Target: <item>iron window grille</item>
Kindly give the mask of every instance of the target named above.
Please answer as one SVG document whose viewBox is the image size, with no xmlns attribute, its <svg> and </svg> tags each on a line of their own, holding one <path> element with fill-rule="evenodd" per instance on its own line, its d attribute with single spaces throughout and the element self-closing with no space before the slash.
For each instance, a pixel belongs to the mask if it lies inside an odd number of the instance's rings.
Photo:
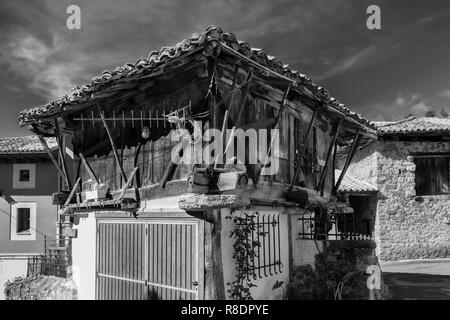
<svg viewBox="0 0 450 320">
<path fill-rule="evenodd" d="M 239 219 L 237 225 L 245 229 L 249 230 L 248 235 L 246 239 L 247 243 L 246 248 L 254 251 L 247 253 L 248 258 L 246 270 L 242 270 L 247 274 L 247 278 L 253 277 L 254 280 L 282 273 L 281 253 L 280 232 L 280 226 L 279 215 L 275 213 L 262 213 L 256 212 L 251 214 L 245 214 L 243 218 Z"/>
<path fill-rule="evenodd" d="M 298 219 L 299 225 L 298 239 L 327 240 L 372 240 L 372 228 L 371 219 L 365 219 L 357 218 L 354 213 L 337 213 L 317 212 L 303 215 Z"/>
</svg>

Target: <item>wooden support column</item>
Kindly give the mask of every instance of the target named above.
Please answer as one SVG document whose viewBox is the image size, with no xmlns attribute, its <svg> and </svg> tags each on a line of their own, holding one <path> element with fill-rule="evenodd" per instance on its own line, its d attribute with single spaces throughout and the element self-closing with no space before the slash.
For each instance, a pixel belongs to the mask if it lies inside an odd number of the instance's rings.
<svg viewBox="0 0 450 320">
<path fill-rule="evenodd" d="M 32 126 L 41 143 L 50 159 L 56 168 L 60 176 L 63 178 L 65 177 L 65 173 L 64 172 L 61 168 L 58 162 L 55 158 L 47 143 L 42 135 L 42 134 L 39 133 L 35 125 L 33 124 Z"/>
<path fill-rule="evenodd" d="M 205 211 L 205 226 L 204 237 L 205 277 L 204 286 L 205 300 L 225 300 L 225 292 L 223 272 L 221 237 L 222 222 L 221 219 L 221 211 L 216 209 L 217 210 L 209 210 Z"/>
<path fill-rule="evenodd" d="M 58 152 L 60 157 L 63 173 L 64 171 L 64 177 L 67 189 L 70 190 L 72 189 L 72 186 L 67 168 L 64 152 L 63 147 L 64 147 L 62 142 L 57 119 L 55 117 L 54 121 L 55 129 L 55 133 L 58 146 Z"/>
<path fill-rule="evenodd" d="M 226 130 L 228 126 L 229 111 L 232 106 L 233 99 L 234 95 L 232 94 L 229 99 L 229 103 L 227 108 L 226 108 L 222 125 L 222 130 L 221 134 L 220 143 L 221 147 L 223 147 L 224 140 L 225 138 Z M 236 64 L 235 66 L 232 85 L 230 93 L 234 91 L 232 90 L 235 90 L 237 80 L 237 76 L 239 69 L 239 65 Z M 215 159 L 214 166 L 216 169 L 217 167 L 217 162 L 219 155 L 217 155 Z M 224 153 L 223 155 L 224 160 L 223 158 L 224 164 L 226 160 L 226 156 Z"/>
<path fill-rule="evenodd" d="M 81 161 L 88 173 L 91 179 L 97 183 L 98 184 L 100 183 L 98 178 L 87 161 L 84 157 L 82 153 L 79 153 L 79 156 Z"/>
<path fill-rule="evenodd" d="M 299 174 L 301 169 L 300 162 L 301 157 L 303 156 L 306 150 L 312 130 L 314 122 L 317 116 L 320 106 L 317 106 L 317 107 L 314 111 L 309 124 L 308 127 L 306 135 L 303 142 L 303 146 L 301 147 L 301 151 L 297 156 L 297 167 L 289 189 L 290 190 L 292 190 L 294 186 Z M 298 149 L 301 146 L 297 146 Z"/>
<path fill-rule="evenodd" d="M 109 129 L 107 124 L 102 113 L 99 105 L 97 103 L 97 108 L 104 125 L 106 131 L 109 139 L 116 162 L 119 167 L 123 181 L 126 181 L 127 178 L 118 154 L 116 146 Z"/>
<path fill-rule="evenodd" d="M 138 145 L 135 151 L 134 160 L 134 167 L 136 167 L 138 168 L 135 181 L 136 183 L 136 187 L 139 188 L 141 187 L 140 170 L 138 164 L 138 160 L 140 152 L 142 147 L 143 141 L 139 141 Z"/>
<path fill-rule="evenodd" d="M 239 107 L 238 112 L 239 110 L 238 118 L 231 131 L 230 137 L 228 139 L 225 149 L 223 153 L 226 158 L 226 151 L 227 153 L 229 147 L 234 139 L 234 135 L 236 128 L 238 128 L 239 127 L 242 120 L 243 112 L 245 108 L 245 104 L 246 104 L 250 89 L 251 84 L 253 77 L 253 73 L 249 72 L 245 81 L 246 84 L 243 90 Z"/>
<path fill-rule="evenodd" d="M 319 182 L 316 188 L 316 190 L 321 192 L 321 195 L 323 195 L 325 180 L 329 164 L 331 158 L 332 152 L 335 146 L 339 132 L 340 127 L 342 122 L 341 118 L 338 123 L 334 126 L 333 135 L 332 139 L 328 148 L 325 164 L 319 180 Z"/>
<path fill-rule="evenodd" d="M 355 154 L 360 142 L 362 136 L 363 135 L 358 132 L 354 140 L 348 155 L 344 166 L 337 182 L 334 188 L 334 189 L 336 193 L 338 189 L 342 182 L 344 176 Z"/>
</svg>

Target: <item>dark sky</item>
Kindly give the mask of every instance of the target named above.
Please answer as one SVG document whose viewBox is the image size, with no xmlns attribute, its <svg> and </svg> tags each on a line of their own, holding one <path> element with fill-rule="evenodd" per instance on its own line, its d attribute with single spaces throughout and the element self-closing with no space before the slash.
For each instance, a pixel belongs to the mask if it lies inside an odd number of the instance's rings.
<svg viewBox="0 0 450 320">
<path fill-rule="evenodd" d="M 63 94 L 72 86 L 85 84 L 105 70 L 146 57 L 151 50 L 175 44 L 195 32 L 201 32 L 209 25 L 217 25 L 227 32 L 234 32 L 238 39 L 248 41 L 253 47 L 262 48 L 291 67 L 307 75 L 356 112 L 360 112 L 370 120 L 383 120 L 400 119 L 410 113 L 419 114 L 432 110 L 450 109 L 450 0 L 421 1 L 403 0 L 376 1 L 354 0 L 259 0 L 255 1 L 213 0 L 208 1 L 144 0 L 92 0 L 88 1 L 62 0 L 0 0 L 0 137 L 27 135 L 28 130 L 18 128 L 17 115 L 19 111 L 45 103 Z M 81 7 L 81 31 L 66 29 L 66 7 L 75 3 Z M 380 5 L 382 30 L 367 30 L 366 25 L 366 8 L 372 4 Z"/>
</svg>

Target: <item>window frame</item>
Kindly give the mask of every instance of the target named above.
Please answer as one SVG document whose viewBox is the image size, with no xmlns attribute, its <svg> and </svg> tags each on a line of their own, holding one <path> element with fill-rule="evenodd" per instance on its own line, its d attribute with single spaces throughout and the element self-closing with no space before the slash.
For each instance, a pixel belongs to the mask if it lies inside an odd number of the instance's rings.
<svg viewBox="0 0 450 320">
<path fill-rule="evenodd" d="M 36 164 L 28 163 L 26 164 L 13 164 L 13 189 L 34 189 L 36 186 Z M 23 170 L 28 170 L 29 172 L 29 180 L 27 181 L 22 181 L 20 180 L 21 176 L 21 171 L 25 171 Z"/>
<path fill-rule="evenodd" d="M 37 203 L 35 202 L 18 202 L 11 205 L 11 209 L 10 238 L 11 241 L 36 241 L 36 235 Z M 28 207 L 29 211 L 29 232 L 18 232 L 18 219 L 19 209 L 23 209 Z"/>
<path fill-rule="evenodd" d="M 414 175 L 415 173 L 414 181 L 415 185 L 414 187 L 416 196 L 446 196 L 450 195 L 450 154 L 421 154 L 419 155 L 414 155 L 413 161 L 415 166 L 415 170 Z M 436 176 L 435 171 L 430 171 L 434 168 L 429 168 L 424 172 L 421 170 L 419 173 L 418 166 L 418 161 L 423 160 L 429 160 L 432 159 L 445 159 L 447 163 L 446 171 L 447 170 L 446 174 L 442 175 L 442 180 L 446 181 L 447 191 L 445 192 L 433 192 L 428 190 L 433 189 L 439 189 L 437 185 L 433 186 L 427 186 L 427 190 L 418 192 L 418 186 L 419 188 L 418 181 L 418 175 L 421 174 L 428 177 L 433 176 L 429 173 L 433 172 Z M 425 182 L 429 182 L 429 180 L 425 178 Z"/>
</svg>

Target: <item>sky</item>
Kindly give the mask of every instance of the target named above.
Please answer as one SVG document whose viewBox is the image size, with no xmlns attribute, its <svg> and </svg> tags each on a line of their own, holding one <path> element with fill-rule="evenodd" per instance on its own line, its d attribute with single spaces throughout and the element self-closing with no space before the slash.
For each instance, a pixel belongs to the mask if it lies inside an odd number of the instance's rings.
<svg viewBox="0 0 450 320">
<path fill-rule="evenodd" d="M 89 83 L 91 78 L 125 63 L 133 63 L 163 46 L 172 46 L 195 32 L 200 32 L 210 25 L 220 26 L 225 32 L 233 32 L 239 40 L 248 41 L 252 47 L 263 48 L 286 64 L 311 78 L 354 111 L 360 113 L 370 120 L 399 120 L 410 114 L 421 115 L 431 110 L 439 111 L 443 109 L 450 113 L 450 0 L 421 1 L 407 0 L 372 1 L 360 0 L 227 0 L 191 1 L 173 0 L 91 0 L 87 1 L 63 0 L 0 0 L 0 137 L 24 136 L 30 133 L 27 129 L 18 127 L 17 115 L 22 110 L 44 104 L 67 92 L 72 87 Z M 370 30 L 366 27 L 367 7 L 374 4 L 381 8 L 381 30 Z M 67 16 L 66 10 L 69 5 L 78 5 L 81 10 L 81 30 L 69 30 L 66 25 Z"/>
</svg>

